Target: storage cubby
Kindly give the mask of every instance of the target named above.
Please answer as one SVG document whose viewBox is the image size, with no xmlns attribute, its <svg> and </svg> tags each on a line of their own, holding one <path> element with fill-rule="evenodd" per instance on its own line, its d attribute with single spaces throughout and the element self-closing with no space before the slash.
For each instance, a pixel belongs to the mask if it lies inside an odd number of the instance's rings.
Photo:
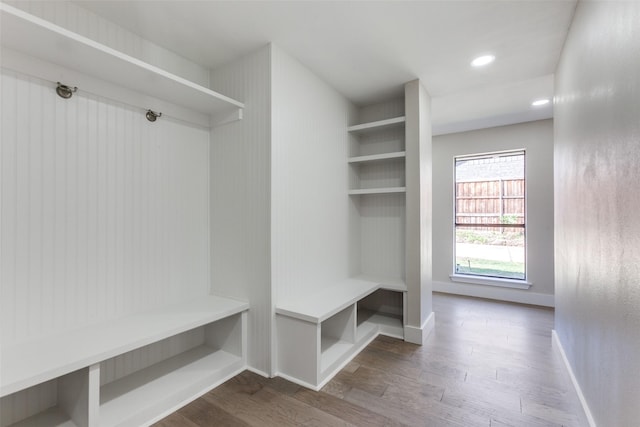
<svg viewBox="0 0 640 427">
<path fill-rule="evenodd" d="M 404 338 L 404 321 L 405 315 L 404 310 L 405 306 L 406 292 L 384 289 L 380 289 L 364 298 L 358 302 L 357 313 L 357 321 L 358 329 L 364 328 L 365 330 L 372 326 L 379 328 L 379 334 L 402 339 Z"/>
<path fill-rule="evenodd" d="M 111 364 L 124 365 L 122 370 L 126 369 L 126 360 L 144 360 L 144 354 L 163 354 L 162 348 L 168 357 L 138 369 L 110 382 L 104 382 L 107 370 L 103 370 L 101 382 L 105 383 L 100 387 L 100 426 L 137 426 L 143 424 L 169 408 L 175 407 L 189 398 L 213 387 L 243 368 L 244 364 L 242 352 L 242 328 L 241 313 L 236 315 L 217 321 L 153 344 L 147 348 L 138 349 L 101 363 L 105 367 Z M 172 349 L 180 348 L 180 344 L 187 346 L 177 354 L 173 355 Z"/>
<path fill-rule="evenodd" d="M 85 368 L 28 388 L 2 398 L 0 403 L 1 427 L 72 427 L 89 425 L 90 399 L 89 386 L 89 368 Z"/>
<path fill-rule="evenodd" d="M 326 372 L 329 368 L 343 357 L 355 343 L 356 336 L 355 315 L 355 306 L 352 305 L 334 315 L 321 323 L 321 373 Z"/>
</svg>

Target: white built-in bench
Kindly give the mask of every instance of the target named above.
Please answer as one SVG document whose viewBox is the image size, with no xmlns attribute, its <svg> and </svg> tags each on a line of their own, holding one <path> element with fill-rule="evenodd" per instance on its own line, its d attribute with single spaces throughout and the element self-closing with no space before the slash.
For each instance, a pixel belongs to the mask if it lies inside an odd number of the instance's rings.
<svg viewBox="0 0 640 427">
<path fill-rule="evenodd" d="M 9 419 L 3 414 L 3 425 L 28 426 L 135 426 L 148 425 L 238 373 L 246 368 L 246 314 L 249 303 L 216 296 L 203 296 L 191 301 L 185 302 L 52 336 L 7 347 L 1 349 L 1 375 L 0 386 L 3 413 L 10 408 L 14 418 L 18 417 L 16 407 L 22 407 L 20 419 Z M 101 377 L 101 368 L 106 368 L 111 361 L 143 347 L 176 338 L 189 343 L 188 349 L 158 362 L 154 361 L 148 365 L 109 382 Z M 130 364 L 145 365 L 140 354 L 132 353 Z"/>
<path fill-rule="evenodd" d="M 276 307 L 277 345 L 277 357 L 278 375 L 311 389 L 318 390 L 380 333 L 403 339 L 404 308 L 406 304 L 406 286 L 401 281 L 377 281 L 371 278 L 359 277 L 345 280 L 303 297 L 279 303 Z M 396 292 L 400 292 L 400 314 L 361 308 L 358 303 L 365 300 L 379 290 Z"/>
</svg>

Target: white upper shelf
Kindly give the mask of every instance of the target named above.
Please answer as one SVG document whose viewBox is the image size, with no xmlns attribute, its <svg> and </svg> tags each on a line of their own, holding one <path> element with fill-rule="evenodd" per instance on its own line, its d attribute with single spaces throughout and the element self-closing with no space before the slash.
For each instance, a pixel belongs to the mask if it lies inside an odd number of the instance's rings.
<svg viewBox="0 0 640 427">
<path fill-rule="evenodd" d="M 207 88 L 78 34 L 16 8 L 0 2 L 1 20 L 1 34 L 2 46 L 116 84 L 149 96 L 157 98 L 203 113 L 213 115 L 232 112 L 244 108 L 244 104 Z M 74 82 L 61 82 L 68 85 Z"/>
<path fill-rule="evenodd" d="M 348 160 L 349 163 L 363 163 L 384 161 L 398 159 L 403 159 L 407 156 L 405 150 L 400 152 L 395 152 L 387 153 L 372 155 L 359 156 L 355 157 L 350 157 Z"/>
<path fill-rule="evenodd" d="M 349 132 L 360 133 L 371 131 L 375 131 L 397 126 L 403 125 L 405 122 L 405 116 L 399 117 L 372 122 L 360 124 L 348 127 L 347 129 Z"/>
<path fill-rule="evenodd" d="M 401 193 L 406 193 L 406 187 L 388 187 L 386 188 L 375 188 L 357 189 L 353 189 L 349 190 L 348 195 L 361 195 L 378 194 Z"/>
</svg>

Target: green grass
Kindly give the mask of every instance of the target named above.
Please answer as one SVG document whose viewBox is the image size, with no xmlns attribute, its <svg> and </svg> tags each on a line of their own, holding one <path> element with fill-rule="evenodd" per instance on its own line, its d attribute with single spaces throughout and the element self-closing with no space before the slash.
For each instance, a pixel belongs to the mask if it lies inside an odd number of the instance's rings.
<svg viewBox="0 0 640 427">
<path fill-rule="evenodd" d="M 456 259 L 456 273 L 508 278 L 519 279 L 524 279 L 524 264 L 519 262 L 501 261 L 462 257 Z"/>
</svg>

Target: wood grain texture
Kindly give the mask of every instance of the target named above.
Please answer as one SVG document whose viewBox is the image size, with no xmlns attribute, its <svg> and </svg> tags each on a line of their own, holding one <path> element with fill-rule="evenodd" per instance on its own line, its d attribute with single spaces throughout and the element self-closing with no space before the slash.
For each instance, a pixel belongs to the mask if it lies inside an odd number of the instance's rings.
<svg viewBox="0 0 640 427">
<path fill-rule="evenodd" d="M 512 427 L 580 427 L 588 425 L 560 358 L 551 348 L 551 332 L 554 314 L 550 309 L 434 293 L 435 330 L 422 347 L 380 335 L 319 392 L 314 392 L 279 378 L 268 379 L 249 372 L 244 372 L 157 424 L 157 427 L 227 425 L 277 426 L 284 425 L 426 426 L 464 427 L 471 426 Z"/>
</svg>

